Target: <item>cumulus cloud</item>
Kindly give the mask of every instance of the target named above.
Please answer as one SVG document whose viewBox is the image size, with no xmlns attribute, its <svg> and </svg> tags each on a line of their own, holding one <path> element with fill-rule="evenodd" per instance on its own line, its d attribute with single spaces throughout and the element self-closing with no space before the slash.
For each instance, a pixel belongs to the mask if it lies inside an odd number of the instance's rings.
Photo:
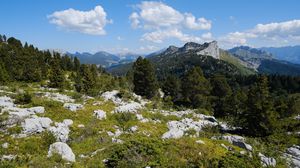
<svg viewBox="0 0 300 168">
<path fill-rule="evenodd" d="M 66 10 L 61 11 L 57 11 L 48 16 L 49 22 L 56 25 L 59 27 L 63 28 L 67 30 L 75 31 L 87 34 L 94 35 L 105 35 L 106 33 L 105 29 L 104 28 L 107 24 L 112 23 L 112 20 L 107 20 L 107 15 L 103 8 L 99 5 L 100 6 L 97 6 L 93 9 L 89 11 L 82 11 L 76 10 L 71 8 Z"/>
<path fill-rule="evenodd" d="M 187 14 L 185 14 L 185 26 L 190 29 L 199 30 L 207 30 L 211 29 L 211 21 L 208 20 L 202 17 L 197 19 L 196 18 L 196 17 L 189 13 Z"/>
<path fill-rule="evenodd" d="M 184 42 L 191 42 L 189 41 L 199 42 L 203 40 L 199 37 L 186 34 L 185 34 L 181 31 L 175 28 L 176 29 L 160 30 L 154 31 L 149 33 L 145 33 L 142 38 L 142 40 L 145 40 L 157 43 L 161 43 L 166 39 L 172 38 L 176 38 Z"/>
<path fill-rule="evenodd" d="M 263 41 L 269 41 L 270 44 L 274 43 L 278 44 L 278 42 L 287 43 L 290 41 L 297 41 L 297 39 L 299 43 L 300 37 L 300 20 L 290 20 L 292 21 L 278 22 L 271 23 L 265 24 L 258 24 L 253 28 L 245 31 L 239 32 L 232 32 L 220 38 L 219 40 L 225 43 L 227 43 L 235 46 L 236 45 L 245 45 L 251 39 L 255 39 Z"/>
<path fill-rule="evenodd" d="M 197 18 L 190 13 L 182 13 L 178 11 L 170 6 L 166 5 L 165 3 L 152 1 L 145 1 L 135 6 L 137 10 L 130 15 L 129 19 L 133 28 L 141 28 L 150 32 L 145 33 L 141 39 L 153 42 L 160 43 L 164 40 L 170 38 L 176 38 L 180 40 L 185 42 L 190 41 L 194 41 L 196 42 L 201 41 L 201 37 L 196 37 L 182 32 L 186 29 L 189 30 L 211 30 L 211 21 L 206 19 L 202 17 L 201 18 Z"/>
</svg>

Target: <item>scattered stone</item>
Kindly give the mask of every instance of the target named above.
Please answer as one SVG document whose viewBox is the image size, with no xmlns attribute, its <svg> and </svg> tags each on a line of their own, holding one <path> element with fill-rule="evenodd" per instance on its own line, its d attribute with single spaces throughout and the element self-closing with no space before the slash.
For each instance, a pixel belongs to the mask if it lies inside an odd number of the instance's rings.
<svg viewBox="0 0 300 168">
<path fill-rule="evenodd" d="M 76 127 L 80 128 L 84 128 L 86 126 L 82 124 L 80 124 Z"/>
<path fill-rule="evenodd" d="M 295 167 L 299 168 L 300 166 L 300 146 L 296 145 L 295 145 L 291 147 L 289 147 L 286 151 L 286 153 L 284 153 L 285 159 L 286 157 L 289 162 L 290 164 L 290 167 L 294 167 L 297 168 Z"/>
<path fill-rule="evenodd" d="M 137 119 L 141 122 L 144 123 L 149 122 L 149 119 L 145 118 L 140 114 L 136 114 Z"/>
<path fill-rule="evenodd" d="M 241 155 L 245 155 L 246 153 L 247 152 L 243 150 L 241 151 L 240 152 Z"/>
<path fill-rule="evenodd" d="M 23 129 L 23 133 L 28 134 L 40 133 L 49 128 L 52 122 L 51 118 L 43 117 L 31 116 L 34 118 L 29 118 L 25 119 L 25 120 L 21 125 Z"/>
<path fill-rule="evenodd" d="M 133 126 L 129 128 L 129 131 L 132 132 L 136 132 L 138 130 L 138 126 Z"/>
<path fill-rule="evenodd" d="M 49 130 L 55 137 L 57 141 L 62 142 L 67 142 L 67 139 L 68 141 L 70 131 L 69 126 L 71 126 L 73 123 L 73 121 L 69 119 L 64 119 L 66 120 L 62 120 L 64 121 L 60 123 L 55 123 L 55 126 L 50 127 Z"/>
<path fill-rule="evenodd" d="M 79 110 L 83 108 L 83 105 L 81 104 L 65 103 L 63 106 L 65 108 L 71 110 L 69 111 L 77 112 L 75 111 Z"/>
<path fill-rule="evenodd" d="M 102 110 L 95 110 L 94 112 L 94 116 L 96 116 L 96 118 L 101 120 L 106 119 L 106 112 L 105 112 Z"/>
<path fill-rule="evenodd" d="M 14 155 L 10 155 L 12 154 L 8 155 L 3 155 L 1 159 L 1 161 L 5 161 L 5 160 L 9 161 L 13 160 L 18 156 Z"/>
<path fill-rule="evenodd" d="M 6 142 L 2 144 L 2 148 L 8 149 L 7 148 L 9 147 L 9 143 Z"/>
<path fill-rule="evenodd" d="M 60 142 L 56 142 L 52 144 L 51 144 L 49 148 L 48 155 L 46 156 L 50 157 L 54 154 L 59 154 L 62 158 L 63 159 L 70 162 L 75 162 L 75 156 L 72 150 L 66 143 Z"/>
<path fill-rule="evenodd" d="M 250 151 L 252 151 L 252 146 L 246 143 L 245 142 L 245 138 L 241 136 L 235 135 L 224 135 L 226 136 L 222 136 L 221 139 L 225 140 L 234 145 L 247 150 Z"/>
<path fill-rule="evenodd" d="M 169 130 L 169 131 L 164 134 L 163 134 L 162 138 L 164 139 L 173 138 L 179 138 L 183 136 L 185 131 L 187 131 L 191 129 L 195 130 L 198 133 L 203 130 L 201 129 L 206 126 L 216 126 L 217 124 L 217 123 L 206 120 L 193 121 L 195 120 L 188 118 L 185 118 L 180 121 L 171 121 L 167 123 Z"/>
<path fill-rule="evenodd" d="M 123 143 L 123 140 L 118 139 L 116 138 L 112 138 L 112 142 L 115 143 Z"/>
<path fill-rule="evenodd" d="M 116 90 L 112 90 L 114 91 L 108 91 L 103 93 L 101 96 L 105 101 L 111 100 L 114 104 L 118 104 L 116 105 L 122 104 L 122 99 L 117 96 L 117 94 L 120 92 Z"/>
<path fill-rule="evenodd" d="M 201 144 L 203 144 L 204 146 L 205 142 L 201 140 L 197 140 L 196 143 Z"/>
<path fill-rule="evenodd" d="M 222 147 L 226 149 L 226 150 L 230 150 L 229 149 L 226 145 L 222 143 L 221 146 Z"/>
<path fill-rule="evenodd" d="M 261 165 L 262 163 L 263 167 L 275 167 L 276 165 L 276 160 L 273 158 L 267 157 L 261 153 L 259 153 L 258 156 L 259 156 L 261 160 Z"/>
<path fill-rule="evenodd" d="M 119 113 L 125 113 L 127 112 L 132 113 L 136 113 L 140 108 L 141 110 L 142 106 L 140 103 L 134 102 L 129 102 L 131 103 L 124 104 L 119 106 L 115 108 L 114 112 Z"/>
<path fill-rule="evenodd" d="M 58 93 L 45 92 L 44 97 L 46 97 L 52 100 L 64 103 L 68 103 L 66 102 L 72 103 L 76 101 L 69 96 Z"/>
<path fill-rule="evenodd" d="M 0 99 L 0 107 L 2 108 L 6 108 L 15 107 L 15 104 L 13 103 L 13 99 L 12 99 L 9 97 L 5 96 L 1 96 Z"/>
</svg>

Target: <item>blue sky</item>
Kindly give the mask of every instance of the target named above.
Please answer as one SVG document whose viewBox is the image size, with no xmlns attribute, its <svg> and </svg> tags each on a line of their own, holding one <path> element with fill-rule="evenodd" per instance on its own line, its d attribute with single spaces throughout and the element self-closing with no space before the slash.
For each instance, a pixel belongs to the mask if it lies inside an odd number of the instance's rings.
<svg viewBox="0 0 300 168">
<path fill-rule="evenodd" d="M 137 53 L 147 53 L 161 49 L 171 45 L 181 46 L 188 41 L 193 41 L 201 43 L 208 41 L 217 40 L 222 48 L 228 48 L 239 45 L 247 45 L 255 47 L 296 45 L 300 44 L 300 0 L 294 0 L 279 1 L 273 0 L 253 0 L 249 1 L 233 0 L 184 0 L 141 1 L 135 0 L 46 0 L 41 1 L 35 0 L 1 0 L 0 20 L 1 22 L 0 33 L 9 36 L 13 36 L 25 42 L 26 41 L 42 49 L 59 49 L 70 52 L 81 51 L 94 52 L 102 50 L 114 53 L 134 52 Z"/>
</svg>

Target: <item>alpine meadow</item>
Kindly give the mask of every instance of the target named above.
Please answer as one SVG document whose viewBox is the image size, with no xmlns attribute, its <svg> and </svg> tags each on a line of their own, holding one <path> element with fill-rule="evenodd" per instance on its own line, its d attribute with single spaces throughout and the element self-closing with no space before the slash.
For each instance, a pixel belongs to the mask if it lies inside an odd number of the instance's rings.
<svg viewBox="0 0 300 168">
<path fill-rule="evenodd" d="M 164 0 L 160 1 L 126 0 L 78 0 L 74 1 L 62 0 L 46 0 L 42 1 L 28 0 L 3 0 L 1 4 L 0 19 L 0 167 L 7 168 L 21 167 L 46 168 L 86 168 L 202 168 L 300 168 L 300 15 L 299 10 L 300 2 L 296 0 L 276 1 L 261 0 L 245 1 Z"/>
</svg>

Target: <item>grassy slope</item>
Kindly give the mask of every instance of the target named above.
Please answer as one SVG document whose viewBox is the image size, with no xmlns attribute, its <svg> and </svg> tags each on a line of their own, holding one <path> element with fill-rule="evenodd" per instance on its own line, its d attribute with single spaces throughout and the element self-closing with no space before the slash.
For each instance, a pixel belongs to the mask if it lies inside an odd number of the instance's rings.
<svg viewBox="0 0 300 168">
<path fill-rule="evenodd" d="M 221 50 L 220 51 L 220 59 L 232 64 L 236 66 L 240 71 L 243 75 L 248 75 L 255 74 L 255 71 L 248 68 L 241 64 L 239 60 L 236 58 L 230 55 L 227 51 Z"/>
</svg>

